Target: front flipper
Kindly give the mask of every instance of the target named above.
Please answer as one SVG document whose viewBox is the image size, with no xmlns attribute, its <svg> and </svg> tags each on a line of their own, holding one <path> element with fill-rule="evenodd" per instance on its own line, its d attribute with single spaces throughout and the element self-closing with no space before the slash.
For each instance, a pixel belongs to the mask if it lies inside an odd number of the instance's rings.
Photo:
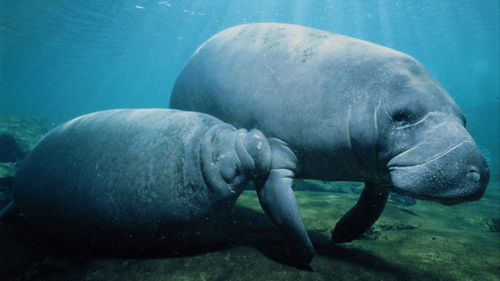
<svg viewBox="0 0 500 281">
<path fill-rule="evenodd" d="M 337 223 L 332 233 L 332 240 L 336 243 L 350 242 L 358 238 L 373 225 L 375 221 L 379 218 L 383 211 L 389 195 L 389 189 L 383 187 L 372 182 L 366 182 L 365 187 L 356 205 L 345 214 Z"/>
<path fill-rule="evenodd" d="M 297 158 L 284 142 L 270 137 L 269 141 L 272 149 L 272 162 L 271 169 L 265 183 L 260 183 L 256 180 L 256 188 L 260 203 L 265 212 L 285 235 L 288 240 L 291 257 L 295 263 L 306 265 L 310 263 L 315 253 L 314 248 L 311 242 L 301 217 L 295 196 L 292 189 L 293 178 L 294 174 L 292 170 L 297 169 Z"/>
</svg>

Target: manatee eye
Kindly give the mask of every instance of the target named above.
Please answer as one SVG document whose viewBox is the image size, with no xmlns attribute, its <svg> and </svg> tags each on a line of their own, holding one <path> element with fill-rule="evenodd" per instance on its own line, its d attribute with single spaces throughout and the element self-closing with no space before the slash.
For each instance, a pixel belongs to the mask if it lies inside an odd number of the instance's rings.
<svg viewBox="0 0 500 281">
<path fill-rule="evenodd" d="M 393 121 L 396 122 L 408 122 L 411 118 L 412 115 L 405 111 L 396 111 L 392 116 Z"/>
<path fill-rule="evenodd" d="M 417 115 L 410 111 L 406 110 L 403 110 L 399 111 L 395 111 L 391 116 L 392 119 L 396 126 L 403 126 L 411 124 L 415 122 L 420 119 Z"/>
<path fill-rule="evenodd" d="M 393 121 L 398 122 L 405 122 L 403 121 L 407 120 L 407 116 L 406 112 L 400 112 L 402 111 L 398 112 L 392 116 Z"/>
</svg>

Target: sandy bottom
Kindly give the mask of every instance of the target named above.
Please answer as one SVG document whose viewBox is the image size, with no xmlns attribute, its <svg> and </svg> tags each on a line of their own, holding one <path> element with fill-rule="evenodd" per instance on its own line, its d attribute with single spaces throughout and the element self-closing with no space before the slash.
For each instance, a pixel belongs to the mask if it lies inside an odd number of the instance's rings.
<svg viewBox="0 0 500 281">
<path fill-rule="evenodd" d="M 254 191 L 245 191 L 233 209 L 219 226 L 219 230 L 231 230 L 233 234 L 220 244 L 171 253 L 137 254 L 131 256 L 112 253 L 90 253 L 84 250 L 78 250 L 38 234 L 22 217 L 13 220 L 0 222 L 0 280 L 500 280 L 500 238 L 499 225 L 500 209 L 499 182 L 491 183 L 484 198 L 477 202 L 450 207 L 419 201 L 416 205 L 403 209 L 392 203 L 388 204 L 382 216 L 366 236 L 351 243 L 336 245 L 331 242 L 330 236 L 337 220 L 356 202 L 358 195 L 353 194 L 322 192 L 296 192 L 302 215 L 317 252 L 309 268 L 297 268 L 287 264 L 286 256 L 287 250 L 283 236 L 263 212 Z"/>
</svg>

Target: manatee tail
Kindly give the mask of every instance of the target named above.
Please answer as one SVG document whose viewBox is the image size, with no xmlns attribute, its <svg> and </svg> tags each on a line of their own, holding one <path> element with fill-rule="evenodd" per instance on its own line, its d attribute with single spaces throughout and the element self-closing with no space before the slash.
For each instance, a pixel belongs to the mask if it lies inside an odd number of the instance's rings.
<svg viewBox="0 0 500 281">
<path fill-rule="evenodd" d="M 0 211 L 0 220 L 8 219 L 8 218 L 16 216 L 20 214 L 20 212 L 17 207 L 16 202 L 12 201 Z M 14 177 L 3 177 L 5 178 L 0 178 L 0 188 L 7 190 L 10 190 L 13 182 Z"/>
</svg>

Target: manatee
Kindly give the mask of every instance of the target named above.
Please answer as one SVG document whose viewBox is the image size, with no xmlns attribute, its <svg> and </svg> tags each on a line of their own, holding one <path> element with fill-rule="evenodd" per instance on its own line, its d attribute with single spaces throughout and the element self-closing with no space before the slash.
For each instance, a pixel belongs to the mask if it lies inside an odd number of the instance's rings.
<svg viewBox="0 0 500 281">
<path fill-rule="evenodd" d="M 47 233 L 74 243 L 120 250 L 154 248 L 206 238 L 208 229 L 222 214 L 230 209 L 244 189 L 248 181 L 253 181 L 264 208 L 289 240 L 291 260 L 305 265 L 310 262 L 314 254 L 314 250 L 297 208 L 281 205 L 280 197 L 293 197 L 291 190 L 280 190 L 274 185 L 283 181 L 293 181 L 288 176 L 295 167 L 293 162 L 287 162 L 293 155 L 287 145 L 275 138 L 267 138 L 258 130 L 237 129 L 233 126 L 207 114 L 166 109 L 117 109 L 88 114 L 62 124 L 45 135 L 30 152 L 19 167 L 10 187 L 14 199 L 0 214 L 0 218 L 5 218 L 19 210 L 36 226 Z M 281 217 L 284 212 L 291 216 Z M 286 211 L 277 209 L 285 207 Z"/>
<path fill-rule="evenodd" d="M 362 235 L 381 215 L 391 191 L 403 196 L 450 205 L 481 199 L 489 180 L 489 167 L 466 128 L 466 119 L 453 99 L 423 65 L 407 54 L 361 40 L 311 28 L 288 24 L 260 23 L 232 27 L 217 34 L 204 43 L 191 57 L 183 67 L 174 85 L 170 100 L 170 107 L 207 113 L 235 126 L 249 129 L 257 128 L 268 137 L 275 137 L 285 142 L 295 155 L 296 159 L 293 177 L 329 181 L 364 181 L 365 186 L 357 204 L 338 221 L 332 233 L 332 240 L 337 243 L 352 241 Z M 290 182 L 280 188 L 291 189 Z M 296 203 L 289 197 L 291 206 Z"/>
</svg>

